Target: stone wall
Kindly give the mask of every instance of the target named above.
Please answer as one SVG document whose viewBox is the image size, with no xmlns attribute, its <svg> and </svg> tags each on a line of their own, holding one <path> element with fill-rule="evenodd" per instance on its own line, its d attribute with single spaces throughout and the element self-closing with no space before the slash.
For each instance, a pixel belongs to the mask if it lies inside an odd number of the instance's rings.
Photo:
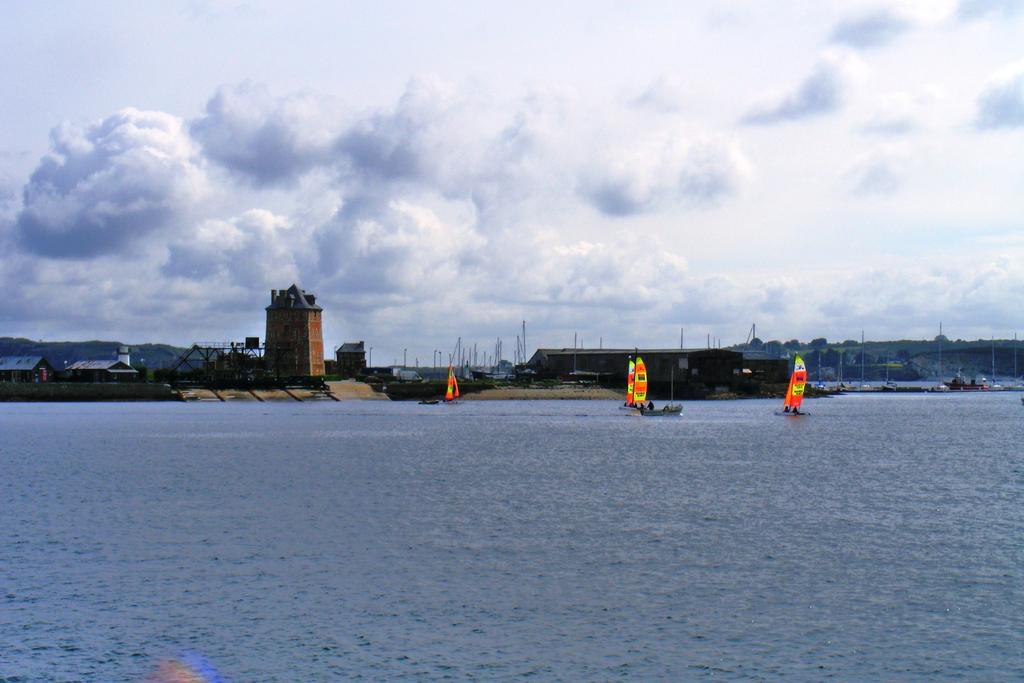
<svg viewBox="0 0 1024 683">
<path fill-rule="evenodd" d="M 58 382 L 38 383 L 16 383 L 0 382 L 0 401 L 13 402 L 28 402 L 32 401 L 51 402 L 69 401 L 76 402 L 107 401 L 144 401 L 181 400 L 180 394 L 164 384 L 128 383 L 62 383 Z"/>
</svg>

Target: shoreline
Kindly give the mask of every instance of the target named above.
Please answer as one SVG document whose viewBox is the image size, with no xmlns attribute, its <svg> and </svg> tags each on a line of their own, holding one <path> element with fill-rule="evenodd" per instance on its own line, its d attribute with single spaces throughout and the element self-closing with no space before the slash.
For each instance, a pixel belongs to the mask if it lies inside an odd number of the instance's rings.
<svg viewBox="0 0 1024 683">
<path fill-rule="evenodd" d="M 13 383 L 0 383 L 0 403 L 121 402 L 236 402 L 381 401 L 414 402 L 425 397 L 416 395 L 394 399 L 373 385 L 352 380 L 326 382 L 327 391 L 304 388 L 246 389 L 217 389 L 197 387 L 175 388 L 165 384 L 140 383 L 130 384 L 47 383 L 43 384 Z M 463 392 L 460 401 L 576 400 L 623 401 L 623 391 L 595 385 L 565 384 L 553 386 L 501 386 Z M 677 401 L 706 401 L 764 399 L 780 399 L 784 396 L 785 386 L 767 385 L 758 394 L 745 394 L 730 392 L 711 393 L 700 397 L 677 397 Z M 894 391 L 872 387 L 839 392 L 808 389 L 806 399 L 824 398 L 847 394 L 957 393 L 990 393 L 995 390 L 972 392 L 930 392 L 924 387 L 900 387 Z M 669 399 L 663 397 L 652 399 L 662 404 Z M 430 399 L 442 397 L 431 394 Z"/>
</svg>

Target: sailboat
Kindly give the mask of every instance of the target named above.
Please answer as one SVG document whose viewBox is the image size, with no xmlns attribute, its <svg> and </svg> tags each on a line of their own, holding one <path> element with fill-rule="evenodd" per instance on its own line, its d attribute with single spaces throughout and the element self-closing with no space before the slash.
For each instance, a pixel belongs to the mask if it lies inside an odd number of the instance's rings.
<svg viewBox="0 0 1024 683">
<path fill-rule="evenodd" d="M 787 390 L 784 402 L 784 407 L 783 411 L 777 414 L 789 416 L 795 416 L 804 415 L 807 413 L 800 413 L 799 408 L 803 399 L 807 376 L 806 368 L 803 359 L 797 354 L 794 359 L 794 367 Z"/>
<path fill-rule="evenodd" d="M 630 410 L 634 410 L 634 388 L 635 366 L 634 360 L 630 357 L 628 366 L 627 383 L 627 389 L 626 398 L 623 406 L 620 406 L 621 409 Z"/>
<path fill-rule="evenodd" d="M 643 405 L 647 398 L 648 381 L 646 367 L 641 357 L 637 356 L 635 360 L 633 382 L 633 404 L 638 407 Z"/>
<path fill-rule="evenodd" d="M 452 365 L 449 365 L 448 374 L 447 387 L 445 396 L 443 400 L 445 404 L 452 404 L 459 398 L 460 394 L 458 383 Z"/>
<path fill-rule="evenodd" d="M 682 410 L 682 406 L 674 403 L 674 369 L 673 367 L 670 376 L 670 402 L 666 405 L 659 409 L 640 409 L 640 414 L 647 417 L 668 416 L 680 415 Z"/>
</svg>

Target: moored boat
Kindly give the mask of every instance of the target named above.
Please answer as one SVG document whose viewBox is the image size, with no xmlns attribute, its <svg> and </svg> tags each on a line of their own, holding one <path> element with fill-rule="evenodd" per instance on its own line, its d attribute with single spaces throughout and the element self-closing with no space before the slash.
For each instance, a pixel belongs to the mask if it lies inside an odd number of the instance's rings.
<svg viewBox="0 0 1024 683">
<path fill-rule="evenodd" d="M 990 388 L 985 378 L 981 378 L 980 384 L 975 377 L 968 382 L 961 369 L 949 382 L 944 383 L 947 388 L 952 391 L 988 391 Z"/>
</svg>

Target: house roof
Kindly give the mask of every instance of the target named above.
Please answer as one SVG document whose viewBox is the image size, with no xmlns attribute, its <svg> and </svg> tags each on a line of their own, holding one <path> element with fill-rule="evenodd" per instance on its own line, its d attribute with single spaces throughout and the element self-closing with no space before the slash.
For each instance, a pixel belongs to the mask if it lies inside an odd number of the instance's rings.
<svg viewBox="0 0 1024 683">
<path fill-rule="evenodd" d="M 39 356 L 5 356 L 0 358 L 0 371 L 10 371 L 15 370 L 26 371 L 35 369 L 38 364 L 45 361 L 43 357 Z"/>
<path fill-rule="evenodd" d="M 306 297 L 306 292 L 297 287 L 297 285 L 293 284 L 286 290 L 282 290 L 274 299 L 271 305 L 266 307 L 266 310 L 283 309 L 301 309 L 319 311 L 323 309 L 319 306 L 309 302 Z"/>
<path fill-rule="evenodd" d="M 138 372 L 132 368 L 119 360 L 87 360 L 85 361 L 77 361 L 67 366 L 66 370 L 106 370 L 112 372 Z"/>
<path fill-rule="evenodd" d="M 364 342 L 360 341 L 361 342 L 348 342 L 344 343 L 338 348 L 338 352 L 349 353 L 354 353 L 365 352 Z"/>
</svg>

